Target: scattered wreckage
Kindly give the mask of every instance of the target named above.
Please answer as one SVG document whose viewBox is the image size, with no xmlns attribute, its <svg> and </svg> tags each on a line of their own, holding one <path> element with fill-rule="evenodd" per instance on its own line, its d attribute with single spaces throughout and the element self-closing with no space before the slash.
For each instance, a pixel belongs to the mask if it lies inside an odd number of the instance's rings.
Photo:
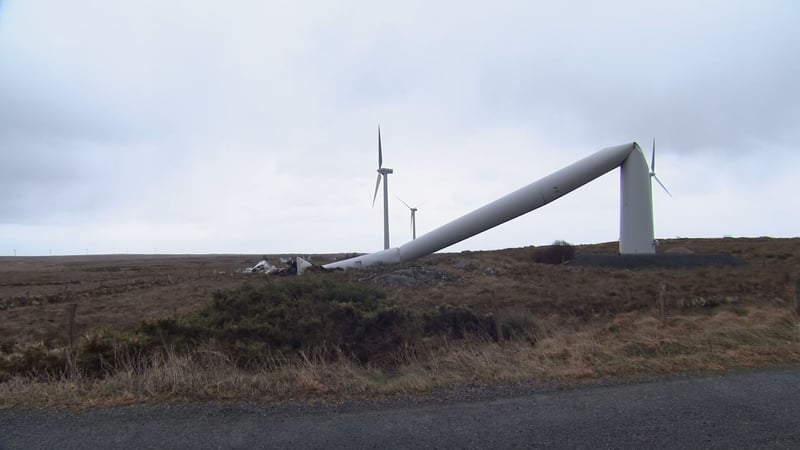
<svg viewBox="0 0 800 450">
<path fill-rule="evenodd" d="M 282 258 L 281 263 L 285 264 L 287 267 L 280 269 L 266 261 L 266 259 L 262 259 L 251 267 L 241 269 L 241 273 L 259 273 L 267 275 L 285 276 L 294 275 L 301 275 L 307 270 L 313 267 L 313 264 L 301 257 L 296 257 L 294 258 Z"/>
<path fill-rule="evenodd" d="M 410 287 L 425 284 L 447 282 L 455 279 L 451 274 L 426 267 L 414 266 L 412 267 L 403 267 L 381 273 L 377 273 L 360 280 L 387 288 L 393 288 Z M 344 270 L 340 268 L 327 269 L 323 266 L 316 265 L 301 257 L 280 258 L 280 263 L 286 265 L 282 270 L 271 264 L 264 257 L 252 266 L 240 269 L 236 272 L 246 274 L 260 274 L 276 276 L 298 276 L 308 271 L 317 272 L 326 272 Z"/>
</svg>

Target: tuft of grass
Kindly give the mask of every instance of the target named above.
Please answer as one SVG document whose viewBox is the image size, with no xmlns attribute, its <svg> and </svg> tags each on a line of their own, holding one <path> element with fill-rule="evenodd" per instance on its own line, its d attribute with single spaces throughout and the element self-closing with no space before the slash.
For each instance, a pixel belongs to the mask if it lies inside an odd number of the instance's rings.
<svg viewBox="0 0 800 450">
<path fill-rule="evenodd" d="M 4 382 L 16 375 L 39 380 L 46 380 L 64 376 L 68 369 L 68 355 L 64 348 L 51 349 L 42 342 L 18 344 L 11 352 L 0 356 L 0 382 Z"/>
<path fill-rule="evenodd" d="M 456 307 L 445 304 L 436 309 L 434 312 L 428 313 L 423 316 L 423 329 L 427 334 L 436 335 L 441 335 L 450 338 L 457 339 L 461 339 L 470 334 L 474 335 L 491 336 L 495 335 L 495 323 L 493 318 L 489 315 L 479 315 L 464 307 Z"/>
</svg>

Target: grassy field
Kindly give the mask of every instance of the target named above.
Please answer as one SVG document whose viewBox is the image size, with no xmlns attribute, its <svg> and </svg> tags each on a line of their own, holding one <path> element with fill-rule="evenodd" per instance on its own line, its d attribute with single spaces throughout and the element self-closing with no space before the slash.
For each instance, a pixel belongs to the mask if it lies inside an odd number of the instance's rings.
<svg viewBox="0 0 800 450">
<path fill-rule="evenodd" d="M 737 238 L 663 240 L 659 249 L 731 254 L 748 263 L 737 267 L 615 269 L 538 263 L 545 248 L 529 247 L 496 251 L 433 255 L 403 266 L 334 273 L 311 272 L 293 279 L 241 273 L 237 269 L 254 264 L 262 255 L 152 256 L 0 257 L 0 407 L 61 405 L 82 406 L 148 401 L 231 399 L 281 400 L 286 399 L 324 400 L 424 392 L 463 383 L 485 384 L 550 379 L 568 383 L 607 378 L 800 363 L 800 335 L 794 301 L 800 264 L 800 239 Z M 614 252 L 616 243 L 576 247 L 577 254 Z M 311 260 L 321 265 L 337 255 L 318 255 Z M 75 323 L 70 326 L 71 305 L 75 305 Z M 280 266 L 277 256 L 267 259 Z"/>
</svg>

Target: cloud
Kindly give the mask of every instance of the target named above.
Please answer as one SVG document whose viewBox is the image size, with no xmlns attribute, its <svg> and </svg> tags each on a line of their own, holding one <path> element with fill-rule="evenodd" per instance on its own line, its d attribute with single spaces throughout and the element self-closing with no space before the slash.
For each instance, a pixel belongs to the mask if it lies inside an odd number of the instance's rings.
<svg viewBox="0 0 800 450">
<path fill-rule="evenodd" d="M 638 140 L 645 149 L 653 137 L 658 138 L 660 176 L 676 194 L 675 210 L 656 224 L 659 231 L 690 236 L 693 222 L 698 233 L 736 229 L 749 232 L 758 226 L 730 227 L 728 221 L 748 222 L 739 212 L 692 222 L 671 217 L 702 213 L 702 201 L 733 202 L 740 191 L 774 197 L 770 189 L 788 189 L 787 162 L 798 145 L 798 54 L 797 7 L 791 2 L 614 2 L 593 5 L 582 2 L 426 2 L 414 0 L 390 5 L 361 1 L 321 4 L 317 2 L 139 2 L 129 6 L 88 1 L 0 4 L 0 65 L 0 97 L 0 189 L 14 194 L 0 199 L 0 224 L 11 227 L 0 242 L 0 251 L 31 234 L 26 227 L 44 226 L 67 230 L 52 235 L 96 235 L 100 246 L 122 247 L 121 239 L 174 251 L 246 251 L 248 247 L 289 251 L 372 250 L 382 244 L 380 207 L 370 208 L 375 172 L 375 128 L 381 123 L 392 192 L 410 203 L 425 202 L 417 217 L 420 233 L 442 224 L 603 147 Z M 463 244 L 477 248 L 542 243 L 558 239 L 583 241 L 616 239 L 618 181 L 612 174 L 534 214 Z M 408 210 L 398 201 L 390 205 L 394 244 L 407 238 Z M 754 155 L 766 155 L 780 167 L 771 170 Z M 684 188 L 705 173 L 706 182 L 696 190 Z M 772 171 L 779 184 L 761 182 Z M 765 215 L 783 211 L 763 205 Z"/>
<path fill-rule="evenodd" d="M 564 124 L 579 131 L 583 138 L 605 138 L 613 141 L 625 136 L 654 135 L 668 139 L 670 150 L 687 152 L 709 150 L 747 152 L 756 147 L 784 146 L 798 143 L 798 133 L 792 124 L 798 116 L 799 93 L 790 87 L 800 68 L 795 58 L 787 57 L 798 50 L 798 32 L 790 23 L 792 15 L 775 11 L 769 15 L 739 5 L 733 8 L 698 10 L 687 7 L 666 11 L 657 9 L 646 15 L 606 20 L 602 11 L 593 11 L 568 22 L 558 33 L 572 37 L 564 39 L 536 34 L 538 43 L 518 51 L 491 53 L 492 62 L 485 65 L 484 84 L 495 88 L 484 90 L 483 98 L 492 115 L 500 115 L 505 120 L 528 120 L 554 127 L 565 133 Z"/>
</svg>

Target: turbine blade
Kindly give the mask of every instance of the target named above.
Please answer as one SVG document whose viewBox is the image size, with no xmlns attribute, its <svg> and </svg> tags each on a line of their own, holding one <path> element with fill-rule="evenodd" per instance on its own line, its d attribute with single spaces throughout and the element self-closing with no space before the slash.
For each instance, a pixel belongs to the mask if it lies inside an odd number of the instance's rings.
<svg viewBox="0 0 800 450">
<path fill-rule="evenodd" d="M 377 197 L 381 181 L 381 174 L 379 173 L 377 177 L 376 183 L 373 200 L 372 204 L 373 208 Z"/>
<path fill-rule="evenodd" d="M 651 173 L 654 174 L 655 172 L 655 138 L 653 138 L 652 152 L 651 155 Z"/>
<path fill-rule="evenodd" d="M 378 169 L 382 168 L 382 149 L 381 140 L 380 127 L 378 124 Z"/>
<path fill-rule="evenodd" d="M 657 182 L 664 190 L 670 197 L 672 197 L 671 193 L 669 191 L 665 186 L 658 178 L 654 173 L 653 176 Z"/>
<path fill-rule="evenodd" d="M 410 206 L 399 197 L 397 196 L 395 196 L 398 200 L 402 202 L 407 208 L 412 209 Z"/>
</svg>

